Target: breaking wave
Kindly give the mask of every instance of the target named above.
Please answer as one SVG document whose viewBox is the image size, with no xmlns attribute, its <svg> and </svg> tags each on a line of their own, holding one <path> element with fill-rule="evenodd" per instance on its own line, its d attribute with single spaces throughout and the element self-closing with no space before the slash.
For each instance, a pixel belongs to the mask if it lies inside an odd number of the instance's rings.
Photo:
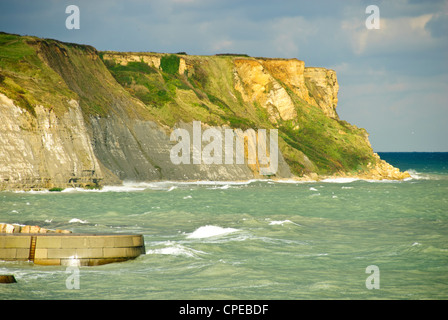
<svg viewBox="0 0 448 320">
<path fill-rule="evenodd" d="M 239 231 L 238 229 L 232 228 L 225 228 L 217 226 L 209 225 L 205 225 L 207 226 L 202 226 L 197 229 L 192 233 L 187 236 L 188 239 L 197 239 L 213 237 L 221 236 L 235 232 Z"/>
<path fill-rule="evenodd" d="M 202 254 L 206 254 L 206 253 L 202 251 L 189 248 L 180 244 L 169 241 L 162 243 L 166 246 L 165 247 L 148 250 L 147 249 L 146 254 L 151 254 L 170 255 L 179 256 L 196 257 Z"/>
</svg>

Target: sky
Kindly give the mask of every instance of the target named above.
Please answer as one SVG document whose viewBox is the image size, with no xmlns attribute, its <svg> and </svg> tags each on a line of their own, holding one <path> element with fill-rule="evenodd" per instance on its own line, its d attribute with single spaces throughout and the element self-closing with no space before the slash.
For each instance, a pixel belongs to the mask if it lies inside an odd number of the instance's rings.
<svg viewBox="0 0 448 320">
<path fill-rule="evenodd" d="M 243 53 L 256 57 L 296 58 L 305 61 L 305 65 L 329 68 L 336 71 L 339 85 L 337 112 L 340 118 L 368 130 L 373 149 L 377 152 L 404 151 L 448 151 L 448 0 L 433 1 L 400 0 L 378 1 L 348 0 L 344 1 L 324 0 L 307 1 L 295 0 L 127 0 L 0 0 L 0 31 L 91 45 L 100 50 L 164 52 L 168 53 L 185 52 L 196 55 L 210 55 L 218 53 Z M 66 20 L 72 14 L 65 10 L 70 4 L 79 7 L 79 29 L 67 29 Z M 366 8 L 371 5 L 376 5 L 379 15 Z M 372 23 L 379 28 L 368 28 Z"/>
</svg>

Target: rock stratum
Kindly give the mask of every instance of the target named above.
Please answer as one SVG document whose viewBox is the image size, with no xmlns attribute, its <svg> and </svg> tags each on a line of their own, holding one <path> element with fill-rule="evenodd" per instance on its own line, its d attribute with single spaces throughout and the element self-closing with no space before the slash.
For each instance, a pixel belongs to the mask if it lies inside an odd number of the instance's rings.
<svg viewBox="0 0 448 320">
<path fill-rule="evenodd" d="M 263 139 L 257 129 L 278 129 L 278 170 L 270 178 L 281 179 L 315 179 L 332 176 L 356 176 L 372 179 L 402 179 L 409 176 L 381 160 L 373 151 L 366 131 L 339 119 L 336 110 L 339 87 L 335 71 L 323 68 L 305 67 L 305 62 L 295 59 L 256 58 L 243 55 L 226 54 L 211 56 L 194 56 L 183 54 L 100 52 L 91 46 L 67 43 L 54 40 L 0 33 L 0 190 L 20 190 L 75 187 L 96 188 L 106 185 L 121 184 L 124 180 L 141 181 L 170 180 L 242 180 L 264 178 L 260 170 L 261 163 L 206 164 L 202 163 L 174 164 L 170 157 L 170 151 L 177 142 L 169 138 L 174 129 L 182 128 L 193 134 L 193 121 L 200 121 L 204 130 L 213 127 L 224 134 L 226 129 L 255 130 L 255 135 L 247 135 L 244 139 L 245 155 Z"/>
</svg>

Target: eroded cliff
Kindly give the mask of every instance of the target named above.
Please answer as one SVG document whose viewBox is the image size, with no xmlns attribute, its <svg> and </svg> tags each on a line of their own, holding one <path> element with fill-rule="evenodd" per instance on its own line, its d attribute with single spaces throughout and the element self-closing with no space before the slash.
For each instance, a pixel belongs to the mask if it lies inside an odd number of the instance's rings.
<svg viewBox="0 0 448 320">
<path fill-rule="evenodd" d="M 373 152 L 366 132 L 339 119 L 336 112 L 338 85 L 335 72 L 324 68 L 308 68 L 303 61 L 295 59 L 273 59 L 231 55 L 221 56 L 192 56 L 181 54 L 97 52 L 93 47 L 0 33 L 0 172 L 0 189 L 63 188 L 70 186 L 93 187 L 129 180 L 143 181 L 164 180 L 242 180 L 263 177 L 262 163 L 248 163 L 248 150 L 263 141 L 263 136 L 258 133 L 259 129 L 278 129 L 278 167 L 273 178 L 305 178 L 334 175 L 362 175 L 373 178 L 400 179 L 407 175 L 382 162 Z M 173 163 L 170 152 L 177 141 L 170 140 L 170 134 L 177 128 L 194 135 L 193 121 L 201 121 L 203 131 L 213 127 L 224 137 L 228 129 L 253 130 L 255 134 L 244 137 L 245 163 Z M 222 144 L 219 151 L 226 152 L 226 146 Z M 203 146 L 211 141 L 203 140 Z"/>
</svg>

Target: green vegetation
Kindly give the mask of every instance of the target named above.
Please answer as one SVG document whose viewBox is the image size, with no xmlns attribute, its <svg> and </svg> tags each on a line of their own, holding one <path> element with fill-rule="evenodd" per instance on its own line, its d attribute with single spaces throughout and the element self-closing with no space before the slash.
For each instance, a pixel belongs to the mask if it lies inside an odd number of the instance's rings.
<svg viewBox="0 0 448 320">
<path fill-rule="evenodd" d="M 175 73 L 173 74 L 169 73 L 173 71 L 168 68 L 169 72 L 164 72 L 156 69 L 143 62 L 129 62 L 125 65 L 118 64 L 110 60 L 104 60 L 105 64 L 118 83 L 122 85 L 129 93 L 137 98 L 147 105 L 156 108 L 162 108 L 168 103 L 174 101 L 177 89 L 190 90 L 190 86 Z M 166 65 L 171 66 L 169 59 Z M 174 57 L 179 58 L 173 55 Z"/>
<path fill-rule="evenodd" d="M 298 109 L 300 129 L 296 130 L 291 121 L 283 121 L 280 126 L 279 135 L 292 147 L 303 152 L 316 166 L 319 174 L 331 174 L 337 172 L 346 172 L 355 173 L 356 171 L 365 169 L 368 163 L 373 160 L 372 152 L 369 145 L 365 142 L 365 131 L 354 127 L 344 121 L 340 121 L 327 117 L 318 107 L 312 106 L 296 100 Z M 296 162 L 295 159 L 287 159 L 293 167 Z"/>
<path fill-rule="evenodd" d="M 54 187 L 50 189 L 47 191 L 54 192 L 60 192 L 64 190 L 64 188 L 56 187 Z"/>
<path fill-rule="evenodd" d="M 338 172 L 355 172 L 366 169 L 367 163 L 373 160 L 372 151 L 366 140 L 366 132 L 343 121 L 327 117 L 319 107 L 308 104 L 295 95 L 287 85 L 281 83 L 293 101 L 298 115 L 297 119 L 285 121 L 271 122 L 267 109 L 254 100 L 244 100 L 241 93 L 235 89 L 234 59 L 248 55 L 226 54 L 209 57 L 183 56 L 189 68 L 185 74 L 179 74 L 180 57 L 175 54 L 154 54 L 160 58 L 160 68 L 155 68 L 142 61 L 129 62 L 125 65 L 106 59 L 92 47 L 0 33 L 0 92 L 14 100 L 17 105 L 35 115 L 35 105 L 41 105 L 61 114 L 67 110 L 69 99 L 77 100 L 86 116 L 108 116 L 118 103 L 119 108 L 140 119 L 155 119 L 171 127 L 180 121 L 189 122 L 196 120 L 212 125 L 224 125 L 245 130 L 249 128 L 278 128 L 281 150 L 292 171 L 299 175 L 315 172 L 322 174 L 332 174 Z M 312 82 L 305 81 L 308 90 L 315 99 L 321 99 L 324 92 Z M 89 187 L 98 188 L 97 183 Z M 136 103 L 135 99 L 139 100 L 144 104 Z"/>
<path fill-rule="evenodd" d="M 34 107 L 38 104 L 49 108 L 53 107 L 56 112 L 62 111 L 63 107 L 59 105 L 61 97 L 75 97 L 75 95 L 68 89 L 54 70 L 48 68 L 42 60 L 38 57 L 34 48 L 30 43 L 36 42 L 30 37 L 23 37 L 11 34 L 0 33 L 0 92 L 4 94 L 16 102 L 16 104 L 29 112 L 35 116 L 35 112 Z"/>
<path fill-rule="evenodd" d="M 225 56 L 240 57 L 250 57 L 250 56 L 246 54 L 230 53 L 218 53 L 220 54 L 216 54 L 216 56 Z"/>
<path fill-rule="evenodd" d="M 176 55 L 172 54 L 170 55 L 166 55 L 162 56 L 160 64 L 161 64 L 161 69 L 165 72 L 169 74 L 174 75 L 178 73 L 180 62 L 180 58 Z"/>
</svg>

